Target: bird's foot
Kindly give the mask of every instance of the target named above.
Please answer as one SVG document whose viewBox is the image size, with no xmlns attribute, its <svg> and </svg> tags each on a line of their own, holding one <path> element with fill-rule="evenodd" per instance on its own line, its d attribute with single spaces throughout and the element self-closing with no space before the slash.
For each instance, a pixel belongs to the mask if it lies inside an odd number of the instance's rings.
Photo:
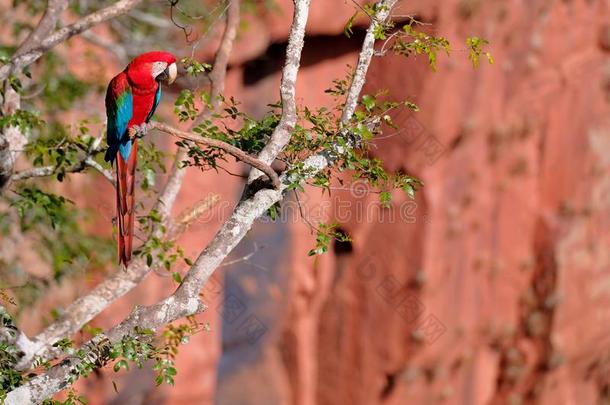
<svg viewBox="0 0 610 405">
<path fill-rule="evenodd" d="M 129 128 L 128 133 L 130 140 L 134 140 L 138 138 L 142 138 L 146 135 L 148 130 L 148 126 L 147 123 L 144 123 L 140 125 L 135 125 Z"/>
</svg>

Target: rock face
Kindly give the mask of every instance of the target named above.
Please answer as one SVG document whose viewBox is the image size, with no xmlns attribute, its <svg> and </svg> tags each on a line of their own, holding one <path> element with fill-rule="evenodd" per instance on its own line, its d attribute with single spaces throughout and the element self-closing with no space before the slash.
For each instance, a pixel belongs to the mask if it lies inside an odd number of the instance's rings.
<svg viewBox="0 0 610 405">
<path fill-rule="evenodd" d="M 610 401 L 609 370 L 610 236 L 610 49 L 608 45 L 610 1 L 515 1 L 440 0 L 402 2 L 399 14 L 415 14 L 452 41 L 455 50 L 450 58 L 441 57 L 437 74 L 428 70 L 425 59 L 377 58 L 372 65 L 367 90 L 387 88 L 392 96 L 416 101 L 422 112 L 394 117 L 401 127 L 376 141 L 375 153 L 389 169 L 405 171 L 422 179 L 425 184 L 413 202 L 396 193 L 392 209 L 379 209 L 376 196 L 357 183 L 324 198 L 314 189 L 301 202 L 310 220 L 337 221 L 353 238 L 353 244 L 337 244 L 333 252 L 314 260 L 305 256 L 314 241 L 308 226 L 294 214 L 295 200 L 287 203 L 288 220 L 253 230 L 252 241 L 281 236 L 282 243 L 270 247 L 272 257 L 288 247 L 291 254 L 271 261 L 268 273 L 240 265 L 227 273 L 234 284 L 252 288 L 242 288 L 244 305 L 264 321 L 265 336 L 251 356 L 235 356 L 235 333 L 225 329 L 216 403 L 231 404 L 289 403 L 306 405 L 321 404 L 590 404 Z M 299 80 L 298 99 L 306 105 L 328 105 L 331 101 L 323 92 L 333 78 L 344 77 L 346 63 L 355 63 L 359 34 L 348 40 L 342 36 L 342 24 L 354 12 L 350 2 L 329 3 L 313 1 L 309 35 Z M 275 101 L 288 18 L 271 17 L 264 35 L 275 41 L 259 58 L 233 67 L 233 88 L 254 114 L 261 113 L 262 101 Z M 473 70 L 461 43 L 471 34 L 489 38 L 496 64 Z M 282 309 L 266 319 L 269 303 L 270 299 Z M 281 1 L 281 10 L 290 15 L 290 1 Z"/>
</svg>

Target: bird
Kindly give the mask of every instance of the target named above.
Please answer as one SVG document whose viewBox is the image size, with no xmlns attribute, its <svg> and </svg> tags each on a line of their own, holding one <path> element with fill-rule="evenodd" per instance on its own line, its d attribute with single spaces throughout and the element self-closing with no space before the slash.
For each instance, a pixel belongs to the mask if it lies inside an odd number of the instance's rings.
<svg viewBox="0 0 610 405">
<path fill-rule="evenodd" d="M 108 147 L 105 154 L 105 160 L 116 167 L 116 196 L 118 231 L 117 243 L 119 263 L 127 267 L 131 259 L 134 228 L 134 194 L 135 172 L 137 160 L 137 140 L 146 134 L 148 122 L 152 117 L 160 101 L 161 95 L 161 83 L 171 84 L 175 81 L 177 74 L 176 56 L 168 52 L 152 51 L 137 56 L 128 64 L 126 68 L 112 79 L 108 86 L 105 99 L 107 122 L 107 131 L 106 135 Z"/>
</svg>

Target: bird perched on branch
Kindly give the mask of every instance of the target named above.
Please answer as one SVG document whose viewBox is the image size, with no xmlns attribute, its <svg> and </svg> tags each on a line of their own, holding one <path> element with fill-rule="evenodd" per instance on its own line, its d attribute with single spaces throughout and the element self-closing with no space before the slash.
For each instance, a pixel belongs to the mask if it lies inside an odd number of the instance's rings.
<svg viewBox="0 0 610 405">
<path fill-rule="evenodd" d="M 134 189 L 137 154 L 137 139 L 146 133 L 147 125 L 160 101 L 161 91 L 160 82 L 172 83 L 177 75 L 176 57 L 168 52 L 155 51 L 142 54 L 131 61 L 127 67 L 110 81 L 105 98 L 107 117 L 107 137 L 108 149 L 105 156 L 105 160 L 112 163 L 116 161 L 117 181 L 116 189 L 118 233 L 118 248 L 119 262 L 127 266 L 131 258 L 134 224 Z"/>
</svg>

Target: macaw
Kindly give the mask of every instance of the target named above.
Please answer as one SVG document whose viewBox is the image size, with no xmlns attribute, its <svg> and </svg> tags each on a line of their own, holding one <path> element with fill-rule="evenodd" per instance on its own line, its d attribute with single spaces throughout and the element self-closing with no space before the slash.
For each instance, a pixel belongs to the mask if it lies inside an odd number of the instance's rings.
<svg viewBox="0 0 610 405">
<path fill-rule="evenodd" d="M 146 133 L 147 124 L 153 115 L 161 97 L 160 81 L 170 84 L 177 78 L 176 56 L 166 52 L 155 51 L 142 54 L 131 61 L 125 69 L 111 80 L 108 86 L 105 101 L 107 117 L 107 139 L 108 147 L 104 159 L 112 164 L 116 161 L 116 171 L 117 175 L 116 194 L 118 231 L 118 250 L 119 262 L 127 266 L 131 258 L 134 224 L 134 188 L 137 153 L 137 139 Z"/>
</svg>

